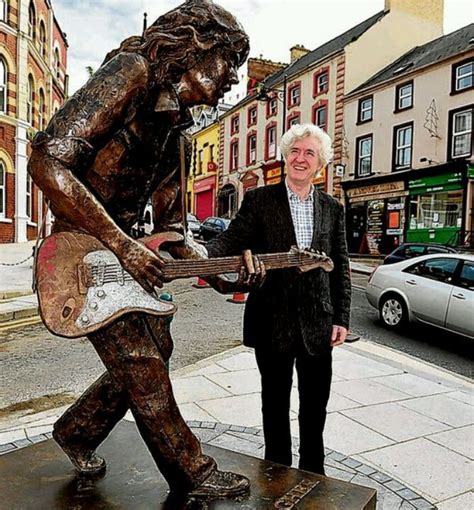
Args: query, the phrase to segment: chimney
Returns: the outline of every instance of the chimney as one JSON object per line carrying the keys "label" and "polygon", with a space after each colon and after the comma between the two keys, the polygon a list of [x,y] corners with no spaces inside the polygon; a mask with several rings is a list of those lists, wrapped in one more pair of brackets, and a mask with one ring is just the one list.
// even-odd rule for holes
{"label": "chimney", "polygon": [[286,64],[274,62],[261,58],[249,58],[247,62],[247,73],[248,77],[247,86],[247,94],[253,94],[258,84],[270,75],[275,73],[285,67],[286,67]]}
{"label": "chimney", "polygon": [[309,53],[310,50],[306,49],[303,45],[296,45],[291,48],[290,49],[290,53],[291,63],[292,63],[299,59],[308,53]]}

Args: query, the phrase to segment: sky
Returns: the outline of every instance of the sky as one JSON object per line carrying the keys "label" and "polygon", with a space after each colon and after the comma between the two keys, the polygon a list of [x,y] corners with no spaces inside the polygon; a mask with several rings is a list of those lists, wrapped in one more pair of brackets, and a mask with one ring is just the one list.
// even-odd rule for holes
{"label": "sky", "polygon": [[[289,49],[296,44],[301,44],[312,50],[361,22],[384,8],[384,0],[219,0],[218,3],[230,11],[239,19],[250,38],[250,57],[261,57],[279,62],[289,62]],[[87,66],[97,69],[108,51],[118,46],[122,40],[129,36],[142,33],[143,13],[147,12],[149,25],[161,14],[183,3],[178,0],[52,0],[54,12],[62,30],[66,33],[69,46],[68,57],[68,73],[70,77],[69,94],[73,93],[88,80]],[[474,21],[474,2],[470,0],[444,0],[444,34],[450,33]],[[236,86],[226,97],[227,101],[234,103],[241,99],[245,81],[246,69],[244,65],[240,70],[241,84]]]}

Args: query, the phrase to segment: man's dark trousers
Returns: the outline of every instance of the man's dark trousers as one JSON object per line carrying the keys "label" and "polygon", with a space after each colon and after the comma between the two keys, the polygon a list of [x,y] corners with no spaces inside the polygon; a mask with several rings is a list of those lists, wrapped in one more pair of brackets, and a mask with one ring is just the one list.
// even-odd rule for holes
{"label": "man's dark trousers", "polygon": [[332,374],[331,350],[315,355],[309,355],[300,338],[295,347],[288,352],[283,353],[264,347],[257,347],[255,351],[257,364],[261,375],[263,428],[265,441],[265,459],[271,461],[291,466],[292,458],[290,419],[290,399],[293,377],[293,369],[296,365],[300,408],[299,413],[300,458],[299,468],[324,475],[324,457],[323,434],[326,417],[326,408],[329,397]]}

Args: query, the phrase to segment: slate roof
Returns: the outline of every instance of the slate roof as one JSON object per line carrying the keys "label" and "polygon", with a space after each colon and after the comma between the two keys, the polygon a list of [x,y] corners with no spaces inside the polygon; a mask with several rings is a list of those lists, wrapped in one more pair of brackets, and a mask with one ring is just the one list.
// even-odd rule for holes
{"label": "slate roof", "polygon": [[456,31],[429,42],[421,46],[417,46],[403,55],[398,59],[374,75],[365,82],[352,91],[351,94],[373,86],[377,84],[409,74],[416,70],[462,53],[470,49],[474,50],[474,42],[470,44],[470,40],[474,40],[474,22]]}

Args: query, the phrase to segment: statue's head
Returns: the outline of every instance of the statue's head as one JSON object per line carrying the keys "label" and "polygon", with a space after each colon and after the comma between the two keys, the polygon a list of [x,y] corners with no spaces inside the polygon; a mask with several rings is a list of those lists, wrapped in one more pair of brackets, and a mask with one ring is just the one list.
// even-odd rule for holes
{"label": "statue's head", "polygon": [[[208,71],[207,76],[203,76],[201,82],[215,81],[213,88],[228,89],[230,84],[225,82],[236,83],[236,70],[247,58],[249,50],[249,39],[237,19],[226,10],[209,0],[188,0],[183,4],[161,16],[145,31],[143,37],[135,36],[123,41],[120,47],[107,55],[106,61],[122,51],[134,51],[146,56],[154,69],[157,80],[162,83],[180,84],[184,75],[194,69],[199,74],[204,70]],[[222,62],[215,63],[220,59],[229,66],[227,79],[221,75],[227,72],[222,69]],[[206,103],[216,103],[218,98],[214,101],[210,98],[204,98]]]}

